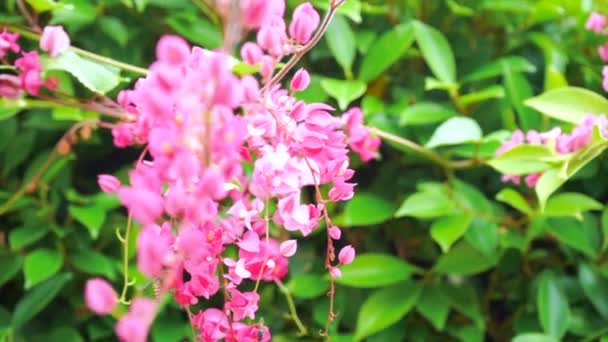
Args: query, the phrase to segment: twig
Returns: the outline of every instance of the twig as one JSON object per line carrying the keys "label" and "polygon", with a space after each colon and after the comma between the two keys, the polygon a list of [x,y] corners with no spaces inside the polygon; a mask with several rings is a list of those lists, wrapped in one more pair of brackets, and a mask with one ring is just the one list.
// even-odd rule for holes
{"label": "twig", "polygon": [[278,279],[276,278],[275,283],[281,292],[284,294],[287,301],[290,312],[290,316],[293,320],[299,330],[298,335],[303,336],[308,333],[307,329],[300,319],[297,313],[296,307],[294,301],[288,288]]}
{"label": "twig", "polygon": [[24,4],[23,0],[17,0],[16,2],[20,12],[25,18],[31,28],[35,31],[40,32],[40,28],[36,22],[36,21],[27,8],[28,7]]}

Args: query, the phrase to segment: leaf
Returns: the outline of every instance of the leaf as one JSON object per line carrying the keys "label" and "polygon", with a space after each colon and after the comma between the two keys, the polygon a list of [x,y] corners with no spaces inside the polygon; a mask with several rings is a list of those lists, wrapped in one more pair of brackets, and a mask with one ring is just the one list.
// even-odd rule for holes
{"label": "leaf", "polygon": [[444,297],[439,288],[435,286],[425,286],[416,304],[417,311],[430,322],[438,331],[442,331],[445,327],[445,324],[447,320],[450,309],[450,304],[448,299]]}
{"label": "leaf", "polygon": [[431,236],[440,246],[444,253],[448,251],[454,242],[461,238],[466,232],[472,220],[471,215],[466,213],[460,213],[440,218],[432,224],[430,232]]}
{"label": "leaf", "polygon": [[349,104],[363,95],[367,88],[366,84],[360,81],[354,80],[342,80],[326,78],[321,80],[321,87],[332,97],[338,101],[339,108],[345,111]]}
{"label": "leaf", "polygon": [[490,99],[503,98],[505,95],[505,91],[503,87],[498,85],[491,86],[478,91],[469,93],[460,97],[458,100],[459,104],[463,106],[469,106],[469,105]]}
{"label": "leaf", "polygon": [[[360,23],[362,21],[361,14],[362,6],[360,0],[350,0],[343,3],[338,9],[336,13],[346,16],[351,20],[356,23]],[[315,7],[322,9],[326,11],[329,9],[329,2],[322,0],[311,0]]]}
{"label": "leaf", "polygon": [[54,250],[46,249],[36,249],[26,255],[24,263],[25,289],[29,289],[33,286],[47,279],[57,273],[61,269],[63,262],[63,256]]}
{"label": "leaf", "polygon": [[30,226],[25,226],[27,227],[22,227],[11,230],[9,234],[9,239],[11,250],[17,250],[24,247],[29,245],[39,240],[47,234],[48,230],[46,227]]}
{"label": "leaf", "polygon": [[36,132],[33,130],[25,130],[21,129],[16,137],[10,142],[8,144],[4,154],[2,169],[2,173],[5,177],[7,175],[29,157],[33,149],[33,146],[36,140]]}
{"label": "leaf", "polygon": [[179,11],[164,20],[165,22],[178,33],[193,42],[207,49],[214,49],[220,47],[222,43],[222,36],[220,30],[210,22],[206,20],[195,11]]}
{"label": "leaf", "polygon": [[307,273],[301,273],[291,278],[290,280],[286,285],[294,297],[305,299],[311,299],[325,294],[329,288],[329,282],[323,275]]}
{"label": "leaf", "polygon": [[431,123],[440,122],[446,119],[457,115],[457,113],[448,107],[432,102],[420,102],[406,108],[400,115],[400,119],[399,123],[401,126],[412,125],[423,125]]}
{"label": "leaf", "polygon": [[525,106],[523,102],[533,96],[533,94],[531,86],[525,77],[519,72],[512,70],[509,64],[503,62],[503,73],[505,90],[510,103],[517,112],[521,128],[525,130],[536,129],[540,127],[541,121],[541,115],[532,109]]}
{"label": "leaf", "polygon": [[583,219],[582,214],[587,211],[594,210],[601,210],[603,207],[601,203],[586,195],[579,193],[561,193],[550,198],[547,202],[543,212],[544,216],[573,216],[581,220]]}
{"label": "leaf", "polygon": [[595,270],[590,264],[583,263],[578,266],[578,279],[582,289],[589,300],[604,319],[608,318],[608,281]]}
{"label": "leaf", "polygon": [[97,9],[95,5],[88,0],[64,0],[65,6],[52,10],[52,17],[50,24],[54,25],[61,24],[69,26],[71,30],[75,31],[85,25],[94,21],[97,17]]}
{"label": "leaf", "polygon": [[121,46],[125,46],[128,41],[129,37],[129,32],[127,27],[120,19],[116,17],[107,16],[103,16],[99,18],[99,26],[101,30]]}
{"label": "leaf", "polygon": [[106,217],[106,208],[100,205],[96,204],[86,206],[82,206],[70,205],[68,208],[69,213],[79,222],[87,228],[91,236],[95,240],[98,236]]}
{"label": "leaf", "polygon": [[19,255],[4,255],[0,257],[0,286],[11,280],[14,276],[18,274],[23,264],[23,257]]}
{"label": "leaf", "polygon": [[466,241],[477,250],[489,258],[493,258],[497,255],[499,240],[500,238],[498,225],[494,222],[488,219],[481,217],[475,217],[465,234]]}
{"label": "leaf", "polygon": [[394,324],[407,314],[414,306],[422,290],[422,284],[407,281],[403,283],[375,291],[363,304],[359,312],[354,340],[359,341]]}
{"label": "leaf", "polygon": [[48,0],[26,0],[27,4],[29,4],[36,12],[41,13],[57,9],[60,9],[65,7],[64,3],[60,1]]}
{"label": "leaf", "polygon": [[497,262],[496,258],[487,257],[475,249],[469,244],[465,242],[459,242],[445,254],[441,255],[434,266],[434,270],[439,273],[457,275],[470,275],[480,273],[494,266]]}
{"label": "leaf", "polygon": [[497,200],[502,202],[508,204],[514,208],[527,215],[531,215],[533,211],[526,199],[518,192],[511,188],[505,188],[499,192],[496,196]]}
{"label": "leaf", "polygon": [[61,273],[36,286],[26,293],[16,304],[11,323],[15,330],[20,330],[21,327],[42,310],[52,301],[59,292],[72,278],[72,273]]}
{"label": "leaf", "polygon": [[359,72],[359,79],[364,82],[368,83],[380,75],[392,65],[399,60],[410,47],[414,39],[414,28],[412,24],[408,22],[395,26],[392,30],[385,33],[377,40],[373,44],[369,49],[362,62]]}
{"label": "leaf", "polygon": [[27,107],[27,101],[22,99],[17,100],[13,100],[5,98],[0,98],[0,121],[6,120],[18,114],[19,112]]}
{"label": "leaf", "polygon": [[509,70],[513,72],[524,72],[533,73],[537,70],[534,64],[530,63],[526,58],[519,56],[507,56],[484,65],[467,75],[461,80],[464,82],[470,82],[484,80],[490,78],[499,76],[503,74],[504,65],[507,65]]}
{"label": "leaf", "polygon": [[456,68],[454,55],[448,41],[442,33],[436,29],[419,21],[415,21],[414,24],[416,39],[418,45],[425,60],[435,76],[440,80],[444,82],[452,83],[456,82]]}
{"label": "leaf", "polygon": [[378,224],[392,218],[395,208],[392,203],[378,196],[371,193],[357,193],[351,200],[347,202],[344,212],[343,224],[347,227],[352,226],[362,226]]}
{"label": "leaf", "polygon": [[336,15],[332,20],[325,34],[325,38],[329,48],[339,65],[341,65],[344,70],[347,77],[352,76],[352,67],[356,54],[357,49],[355,35],[348,22],[342,15]]}
{"label": "leaf", "polygon": [[393,284],[409,278],[411,274],[416,271],[415,267],[409,264],[403,260],[390,255],[370,253],[357,255],[352,264],[341,266],[342,277],[336,278],[337,283],[354,287],[367,288],[378,287]]}
{"label": "leaf", "polygon": [[540,207],[543,209],[547,200],[553,192],[559,188],[559,187],[567,180],[560,176],[560,170],[556,168],[550,169],[544,172],[540,178],[535,186],[535,191],[537,195],[539,202]]}
{"label": "leaf", "polygon": [[77,330],[72,327],[64,326],[55,329],[50,333],[46,333],[44,337],[46,342],[80,342],[84,341]]}
{"label": "leaf", "polygon": [[482,136],[482,132],[481,129],[476,121],[470,118],[462,117],[454,117],[449,119],[440,125],[435,131],[426,145],[427,147],[432,148],[445,145],[455,145],[480,140]]}
{"label": "leaf", "polygon": [[544,145],[521,144],[514,147],[486,162],[500,173],[514,175],[524,175],[544,171],[551,168],[552,164],[561,159],[563,160],[564,156],[558,155],[550,148]]}
{"label": "leaf", "polygon": [[96,275],[101,275],[111,280],[116,280],[116,271],[113,260],[106,256],[94,250],[87,249],[71,254],[70,260],[76,268],[85,273]]}
{"label": "leaf", "polygon": [[484,316],[481,310],[480,301],[475,289],[471,285],[466,283],[461,286],[454,285],[445,283],[440,288],[443,297],[449,301],[450,306],[472,319],[478,329],[485,327]]}
{"label": "leaf", "polygon": [[[602,213],[601,219],[601,223],[603,240],[602,250],[604,250],[608,248],[608,207],[605,207]],[[0,284],[1,286],[1,281]]]}
{"label": "leaf", "polygon": [[591,113],[598,115],[602,113],[608,113],[608,100],[601,95],[586,89],[574,87],[564,87],[548,91],[538,96],[528,99],[525,104],[548,116],[564,121],[576,124],[580,123],[586,115]]}
{"label": "leaf", "polygon": [[515,337],[512,341],[513,342],[558,342],[560,341],[552,336],[539,333],[523,333],[525,334],[520,334],[516,336]]}
{"label": "leaf", "polygon": [[73,52],[68,50],[54,58],[47,59],[45,63],[45,70],[62,70],[68,72],[87,88],[92,91],[99,94],[104,94],[110,91],[120,84],[120,80],[119,73],[119,69],[102,65],[82,57]]}
{"label": "leaf", "polygon": [[454,203],[444,194],[427,192],[419,192],[407,197],[395,214],[396,218],[407,216],[412,216],[418,218],[433,218],[446,215],[455,211]]}
{"label": "leaf", "polygon": [[582,233],[583,228],[580,221],[567,217],[562,218],[552,218],[548,220],[548,231],[554,234],[561,243],[583,253],[590,258],[594,258],[598,252],[587,234]]}
{"label": "leaf", "polygon": [[570,311],[567,298],[562,291],[558,281],[551,273],[546,272],[541,275],[538,287],[537,306],[539,318],[542,327],[545,332],[557,338],[563,337],[567,330]]}

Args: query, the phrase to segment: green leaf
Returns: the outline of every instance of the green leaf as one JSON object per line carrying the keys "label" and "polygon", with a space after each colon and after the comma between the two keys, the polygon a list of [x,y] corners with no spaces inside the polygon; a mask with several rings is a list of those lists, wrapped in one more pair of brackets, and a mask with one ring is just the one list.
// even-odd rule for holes
{"label": "green leaf", "polygon": [[422,284],[411,282],[405,282],[376,291],[363,303],[359,312],[354,340],[359,341],[394,324],[407,314],[414,306],[422,290]]}
{"label": "green leaf", "polygon": [[354,80],[350,81],[346,80],[342,80],[327,78],[321,79],[321,87],[332,97],[338,101],[339,108],[345,111],[349,104],[363,95],[367,88],[366,84],[360,81]]}
{"label": "green leaf", "polygon": [[72,327],[64,326],[52,330],[50,333],[45,333],[44,336],[39,336],[48,342],[80,342],[84,341],[82,337],[76,329]]}
{"label": "green leaf", "polygon": [[560,169],[556,168],[550,169],[544,172],[540,178],[535,186],[535,191],[539,200],[540,207],[543,208],[547,200],[553,192],[559,188],[559,187],[567,180],[560,176]]}
{"label": "green leaf", "polygon": [[457,113],[451,109],[445,106],[432,102],[420,102],[406,108],[400,115],[400,119],[399,124],[402,126],[411,125],[409,126],[419,125],[423,125],[431,123],[440,122],[457,115]]}
{"label": "green leaf", "polygon": [[416,304],[417,311],[430,322],[438,331],[442,331],[445,327],[445,324],[447,320],[450,309],[449,304],[450,306],[449,300],[445,298],[439,288],[435,286],[425,286]]}
{"label": "green leaf", "polygon": [[119,69],[97,63],[82,57],[71,51],[67,51],[54,58],[46,59],[45,66],[45,70],[62,70],[67,72],[74,76],[81,83],[90,90],[99,94],[104,94],[110,91],[120,84],[120,80],[119,73]]}
{"label": "green leaf", "polygon": [[533,96],[533,94],[531,86],[525,77],[519,72],[512,70],[510,65],[506,63],[502,63],[505,90],[510,103],[517,112],[521,128],[525,130],[538,129],[541,123],[541,115],[532,109],[525,106],[523,102]]}
{"label": "green leaf", "polygon": [[431,236],[440,246],[444,253],[448,251],[454,242],[461,238],[466,232],[472,220],[472,216],[467,213],[460,213],[440,218],[432,224],[430,232]]}
{"label": "green leaf", "polygon": [[220,30],[210,22],[206,20],[196,11],[179,11],[164,20],[165,22],[178,33],[193,42],[198,44],[207,49],[214,49],[220,47],[222,43],[222,36]]}
{"label": "green leaf", "polygon": [[563,292],[557,279],[551,273],[545,272],[541,277],[538,287],[537,306],[539,318],[542,327],[545,332],[557,338],[563,337],[568,328],[568,322],[570,314],[569,304],[567,298]]}
{"label": "green leaf", "polygon": [[582,214],[587,211],[594,210],[601,210],[604,206],[594,199],[586,195],[578,193],[561,193],[550,198],[547,202],[543,212],[544,216],[573,216],[581,220],[583,219]]}
{"label": "green leaf", "polygon": [[116,280],[116,271],[113,260],[102,254],[96,251],[88,249],[73,253],[70,256],[70,260],[76,268],[85,273],[96,275],[101,275],[111,280]]}
{"label": "green leaf", "polygon": [[25,130],[21,129],[18,135],[10,142],[8,144],[4,155],[1,173],[5,176],[8,175],[11,171],[17,167],[28,158],[33,149],[33,146],[36,140],[36,132],[33,130]]}
{"label": "green leaf", "polygon": [[[360,23],[362,20],[361,16],[362,6],[360,0],[350,0],[345,2],[338,8],[337,13],[343,15],[347,17],[351,20],[356,23]],[[313,0],[312,2],[314,6],[324,10],[329,10],[329,2],[322,0]]]}
{"label": "green leaf", "polygon": [[455,211],[454,203],[448,198],[446,194],[427,192],[418,192],[408,197],[402,204],[395,214],[396,218],[407,216],[412,216],[418,218],[433,218],[449,214]]}
{"label": "green leaf", "polygon": [[59,24],[67,25],[74,31],[89,23],[93,22],[97,17],[97,10],[95,5],[88,0],[64,0],[65,6],[52,10],[52,18],[50,23],[54,25]]}
{"label": "green leaf", "polygon": [[448,41],[442,33],[436,29],[419,21],[415,21],[414,24],[416,40],[421,52],[429,67],[437,78],[444,82],[452,83],[456,82],[456,68],[454,55]]}
{"label": "green leaf", "polygon": [[62,273],[51,278],[28,291],[16,304],[11,323],[15,330],[20,330],[21,327],[42,310],[52,301],[59,292],[72,278],[72,273]]}
{"label": "green leaf", "polygon": [[567,217],[562,218],[552,218],[548,220],[548,231],[554,234],[560,242],[570,247],[583,253],[589,257],[592,258],[596,256],[598,252],[587,234],[582,233],[583,228],[580,221]]}
{"label": "green leaf", "polygon": [[120,19],[116,17],[107,16],[103,16],[99,18],[99,26],[101,30],[121,46],[125,46],[128,41],[129,37],[129,33],[128,28]]}
{"label": "green leaf", "polygon": [[440,256],[435,265],[434,270],[439,273],[457,275],[470,275],[480,273],[494,266],[497,261],[495,257],[487,257],[478,251],[469,244],[463,241],[458,243],[446,253]]}
{"label": "green leaf", "polygon": [[594,269],[591,265],[585,263],[579,264],[578,273],[578,279],[583,291],[589,300],[604,319],[608,318],[608,281]]}
{"label": "green leaf", "polygon": [[526,199],[518,192],[511,188],[505,188],[499,192],[496,196],[497,200],[502,202],[508,204],[519,211],[528,215],[531,215],[533,211]]}
{"label": "green leaf", "polygon": [[362,226],[378,224],[390,219],[395,211],[395,208],[392,203],[371,193],[357,193],[351,200],[347,202],[344,212],[343,224],[347,227],[352,226]]}
{"label": "green leaf", "polygon": [[484,316],[481,309],[479,298],[473,286],[466,283],[461,286],[454,285],[448,283],[441,285],[440,289],[443,296],[445,298],[450,302],[450,306],[472,319],[477,328],[484,328],[485,324],[484,320]]}
{"label": "green leaf", "polygon": [[0,286],[11,280],[14,276],[18,274],[23,264],[23,257],[19,255],[4,255],[0,257]]}
{"label": "green leaf", "polygon": [[52,0],[26,0],[27,4],[29,4],[36,12],[41,13],[57,9],[64,8],[65,4],[60,1],[59,2]]}
{"label": "green leaf", "polygon": [[29,289],[33,286],[47,279],[57,273],[61,269],[63,262],[63,256],[54,250],[46,249],[37,249],[27,254],[24,261],[25,289]]}
{"label": "green leaf", "polygon": [[601,95],[586,89],[574,87],[564,87],[547,91],[539,96],[528,99],[525,104],[535,109],[544,114],[557,119],[576,124],[580,123],[585,116],[591,113],[595,114],[608,113],[608,100]]}
{"label": "green leaf", "polygon": [[11,250],[17,250],[24,247],[29,245],[39,240],[46,235],[48,231],[47,227],[33,226],[27,226],[14,229],[9,233],[9,239]]}
{"label": "green leaf", "polygon": [[337,283],[354,287],[368,288],[373,287],[378,287],[393,284],[409,278],[411,274],[415,272],[415,267],[400,259],[390,255],[369,253],[357,255],[352,264],[341,266],[342,277],[336,278]]}
{"label": "green leaf", "polygon": [[495,85],[488,87],[478,91],[469,93],[465,95],[459,97],[458,102],[460,105],[465,106],[483,101],[490,99],[503,98],[505,95],[505,91],[503,87],[499,85]]}
{"label": "green leaf", "polygon": [[608,207],[604,208],[604,209],[602,213],[601,220],[602,233],[603,237],[603,241],[602,250],[606,250],[608,247]]}
{"label": "green leaf", "polygon": [[325,294],[329,288],[329,282],[323,275],[307,273],[301,273],[291,278],[290,280],[286,285],[294,297],[305,299],[311,299]]}
{"label": "green leaf", "polygon": [[476,121],[470,118],[462,117],[456,117],[449,119],[440,125],[435,131],[426,145],[427,147],[432,148],[445,145],[455,145],[480,140],[482,136],[482,132],[481,129]]}
{"label": "green leaf", "polygon": [[558,155],[550,148],[544,145],[522,144],[512,148],[490,160],[486,163],[501,173],[515,175],[524,175],[547,170],[551,167],[551,163],[565,158],[564,156]]}
{"label": "green leaf", "polygon": [[412,24],[408,22],[395,26],[392,30],[385,33],[370,47],[368,52],[364,57],[359,72],[359,79],[364,82],[368,83],[380,75],[392,65],[399,60],[410,47],[414,39],[414,28]]}
{"label": "green leaf", "polygon": [[534,64],[531,63],[523,57],[519,56],[507,56],[484,65],[474,71],[463,78],[463,82],[470,82],[477,81],[499,76],[503,74],[503,65],[507,65],[509,70],[513,72],[524,72],[533,73],[537,70]]}
{"label": "green leaf", "polygon": [[8,119],[18,114],[19,112],[27,107],[27,101],[22,99],[14,100],[4,98],[0,98],[0,121]]}
{"label": "green leaf", "polygon": [[106,208],[100,205],[96,204],[86,206],[82,206],[70,205],[68,208],[69,213],[79,222],[87,228],[91,236],[95,240],[98,236],[106,217]]}
{"label": "green leaf", "polygon": [[541,333],[523,333],[525,334],[520,334],[516,336],[515,337],[512,341],[513,342],[559,342],[559,340],[552,336],[543,334]]}
{"label": "green leaf", "polygon": [[477,250],[489,258],[494,258],[496,255],[500,237],[498,225],[494,222],[488,219],[481,217],[475,217],[465,234],[466,241]]}
{"label": "green leaf", "polygon": [[325,38],[329,48],[339,65],[341,65],[344,70],[346,77],[352,76],[352,67],[356,54],[357,49],[355,35],[346,19],[340,15],[336,15],[332,20],[325,34]]}

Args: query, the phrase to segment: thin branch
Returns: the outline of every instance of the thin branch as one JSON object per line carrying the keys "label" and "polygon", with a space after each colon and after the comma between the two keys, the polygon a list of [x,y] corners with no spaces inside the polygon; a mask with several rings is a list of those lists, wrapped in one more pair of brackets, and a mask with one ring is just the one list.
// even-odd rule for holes
{"label": "thin branch", "polygon": [[296,307],[294,301],[288,288],[278,279],[276,279],[275,282],[280,291],[283,293],[287,301],[290,313],[290,316],[293,320],[299,330],[298,335],[303,336],[308,333],[307,329],[298,316]]}

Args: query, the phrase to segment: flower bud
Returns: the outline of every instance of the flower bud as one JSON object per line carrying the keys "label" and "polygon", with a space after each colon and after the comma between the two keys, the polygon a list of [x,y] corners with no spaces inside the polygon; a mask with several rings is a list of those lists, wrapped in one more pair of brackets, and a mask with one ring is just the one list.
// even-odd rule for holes
{"label": "flower bud", "polygon": [[295,74],[291,82],[290,86],[293,91],[302,91],[306,89],[309,85],[310,83],[310,77],[308,72],[303,68],[300,68]]}
{"label": "flower bud", "polygon": [[293,239],[289,240],[287,240],[280,244],[280,252],[283,256],[287,257],[291,257],[292,256],[296,253],[297,249],[297,240]]}
{"label": "flower bud", "polygon": [[46,26],[43,31],[42,35],[40,39],[40,48],[44,51],[49,53],[51,57],[55,57],[62,53],[68,49],[70,45],[70,40],[67,34],[64,30],[62,26]]}
{"label": "flower bud", "polygon": [[11,99],[16,99],[20,97],[23,92],[21,88],[21,81],[17,76],[8,74],[2,74],[0,77],[0,97],[3,97]]}
{"label": "flower bud", "polygon": [[190,47],[188,43],[182,38],[178,36],[172,35],[166,35],[161,37],[156,47],[156,54],[159,61],[172,65],[180,65],[184,63],[187,59],[190,53]]}
{"label": "flower bud", "polygon": [[246,63],[250,65],[254,65],[258,63],[261,59],[263,55],[262,49],[256,44],[252,42],[247,42],[242,46],[240,54],[242,58]]}
{"label": "flower bud", "polygon": [[594,12],[593,12],[588,19],[585,26],[588,30],[592,31],[598,34],[601,33],[601,32],[606,24],[606,17],[598,13]]}
{"label": "flower bud", "polygon": [[338,278],[342,276],[341,270],[337,267],[331,267],[329,271],[330,275],[334,278]]}
{"label": "flower bud", "polygon": [[103,315],[108,314],[114,310],[118,303],[117,294],[109,283],[105,280],[101,278],[93,278],[88,280],[85,287],[85,302],[87,307],[96,314]]}
{"label": "flower bud", "polygon": [[339,227],[335,226],[331,226],[329,229],[329,234],[331,238],[335,240],[339,240],[341,237],[341,231]]}
{"label": "flower bud", "polygon": [[292,21],[289,27],[289,35],[301,44],[306,44],[310,40],[313,33],[317,28],[320,22],[320,17],[316,10],[313,7],[311,3],[307,2],[298,6],[294,11]]}
{"label": "flower bud", "polygon": [[106,192],[107,193],[116,193],[120,187],[121,184],[119,180],[115,177],[111,175],[105,174],[101,174],[103,175],[98,175],[98,183],[102,191]]}
{"label": "flower bud", "polygon": [[57,145],[57,151],[59,154],[60,155],[64,156],[70,153],[71,149],[71,145],[69,141],[65,138],[62,138]]}
{"label": "flower bud", "polygon": [[349,264],[353,262],[355,255],[355,249],[350,245],[348,245],[341,249],[340,253],[339,251],[338,259],[341,264]]}

